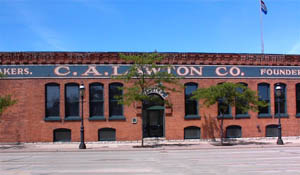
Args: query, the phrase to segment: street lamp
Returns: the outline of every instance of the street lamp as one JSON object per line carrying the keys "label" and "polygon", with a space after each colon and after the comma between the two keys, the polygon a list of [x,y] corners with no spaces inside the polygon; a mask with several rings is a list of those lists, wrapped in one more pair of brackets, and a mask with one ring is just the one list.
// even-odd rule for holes
{"label": "street lamp", "polygon": [[275,86],[275,93],[277,101],[278,111],[278,136],[277,143],[278,145],[282,145],[284,144],[282,138],[282,132],[281,123],[280,108],[280,103],[281,99],[280,99],[283,94],[282,90],[284,89],[278,84]]}
{"label": "street lamp", "polygon": [[84,84],[81,84],[79,88],[80,92],[81,100],[81,124],[80,133],[80,137],[81,141],[80,142],[79,149],[86,149],[86,146],[84,142],[84,124],[83,109],[83,103],[85,88]]}

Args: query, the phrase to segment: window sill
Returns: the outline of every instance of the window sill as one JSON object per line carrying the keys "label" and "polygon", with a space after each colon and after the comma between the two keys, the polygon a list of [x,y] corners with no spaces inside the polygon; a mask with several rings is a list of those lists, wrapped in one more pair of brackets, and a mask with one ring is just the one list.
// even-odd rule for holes
{"label": "window sill", "polygon": [[222,116],[218,115],[217,117],[218,119],[222,119],[222,117],[225,119],[233,119],[233,116],[230,114],[225,114]]}
{"label": "window sill", "polygon": [[96,121],[99,120],[104,121],[107,119],[103,116],[91,116],[93,117],[89,117],[89,121]]}
{"label": "window sill", "polygon": [[250,115],[248,114],[236,114],[235,118],[238,119],[250,118]]}
{"label": "window sill", "polygon": [[[280,113],[280,118],[289,118],[289,115],[286,113]],[[275,114],[275,118],[279,118],[279,115],[277,114]]]}
{"label": "window sill", "polygon": [[258,114],[258,118],[272,118],[273,117],[272,114]]}
{"label": "window sill", "polygon": [[80,121],[81,119],[81,117],[79,116],[68,116],[67,118],[66,116],[64,120],[67,121]]}
{"label": "window sill", "polygon": [[200,119],[202,118],[198,115],[187,115],[183,118],[186,119]]}
{"label": "window sill", "polygon": [[121,115],[117,115],[115,116],[111,116],[110,115],[109,120],[126,120],[125,116]]}
{"label": "window sill", "polygon": [[47,121],[53,121],[53,122],[57,121],[61,121],[61,118],[58,116],[48,116],[50,117],[45,117],[44,120]]}

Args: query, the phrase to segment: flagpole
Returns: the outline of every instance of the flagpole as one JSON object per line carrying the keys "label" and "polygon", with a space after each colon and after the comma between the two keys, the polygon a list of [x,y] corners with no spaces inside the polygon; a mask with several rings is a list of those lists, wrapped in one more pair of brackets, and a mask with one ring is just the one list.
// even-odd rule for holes
{"label": "flagpole", "polygon": [[261,0],[259,0],[260,7],[259,12],[260,10],[260,28],[261,32],[260,30],[261,34],[261,53],[264,54],[264,47],[263,32],[263,19],[262,12],[261,8],[262,10],[262,5]]}

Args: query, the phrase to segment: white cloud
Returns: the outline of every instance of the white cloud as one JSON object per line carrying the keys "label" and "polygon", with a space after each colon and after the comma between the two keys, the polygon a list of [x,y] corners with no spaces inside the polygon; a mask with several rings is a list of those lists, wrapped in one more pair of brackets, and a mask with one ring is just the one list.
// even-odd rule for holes
{"label": "white cloud", "polygon": [[33,32],[37,35],[43,44],[37,44],[39,45],[43,45],[43,47],[35,48],[38,50],[42,49],[41,48],[49,50],[61,50],[66,51],[67,49],[64,45],[59,34],[55,31],[48,27],[42,24],[42,14],[37,14],[37,12],[34,13],[32,10],[28,10],[31,8],[27,8],[26,3],[22,3],[15,6],[14,6],[16,9],[19,16],[20,21]]}
{"label": "white cloud", "polygon": [[296,41],[296,45],[295,43],[292,48],[289,52],[289,54],[300,54],[300,35],[299,33],[299,38],[297,42]]}

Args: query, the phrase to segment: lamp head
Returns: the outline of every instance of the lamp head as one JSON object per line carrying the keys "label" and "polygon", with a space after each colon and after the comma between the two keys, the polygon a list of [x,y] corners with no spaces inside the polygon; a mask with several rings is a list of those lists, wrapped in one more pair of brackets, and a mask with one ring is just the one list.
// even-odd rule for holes
{"label": "lamp head", "polygon": [[83,98],[84,95],[85,87],[83,83],[79,86],[80,94]]}
{"label": "lamp head", "polygon": [[275,93],[276,97],[281,97],[282,95],[282,91],[283,87],[282,89],[281,85],[277,84],[275,87]]}

